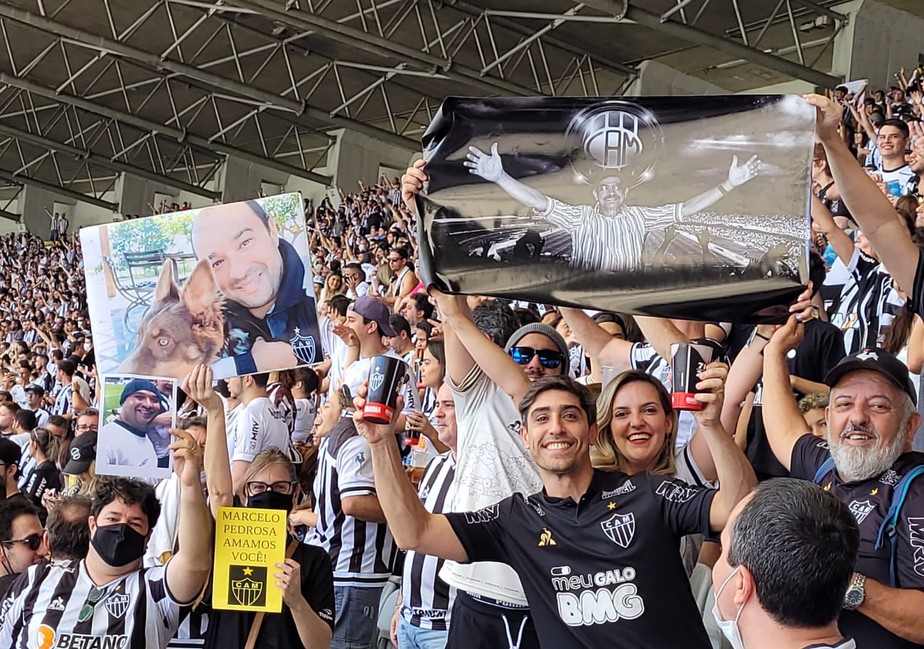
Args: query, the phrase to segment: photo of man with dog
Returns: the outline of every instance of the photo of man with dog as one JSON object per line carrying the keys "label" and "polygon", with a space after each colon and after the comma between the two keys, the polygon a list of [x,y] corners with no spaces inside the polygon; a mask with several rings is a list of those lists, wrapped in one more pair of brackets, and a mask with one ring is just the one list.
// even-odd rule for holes
{"label": "photo of man with dog", "polygon": [[312,282],[308,264],[304,209],[301,194],[288,194],[86,228],[80,232],[88,281],[88,302],[101,374],[183,377],[198,363],[210,364],[217,379],[313,364],[323,360]]}
{"label": "photo of man with dog", "polygon": [[163,378],[151,379],[133,376],[115,376],[104,378],[103,409],[104,423],[98,433],[96,474],[156,479],[169,477],[172,469],[169,448],[169,429],[176,426],[176,380]]}

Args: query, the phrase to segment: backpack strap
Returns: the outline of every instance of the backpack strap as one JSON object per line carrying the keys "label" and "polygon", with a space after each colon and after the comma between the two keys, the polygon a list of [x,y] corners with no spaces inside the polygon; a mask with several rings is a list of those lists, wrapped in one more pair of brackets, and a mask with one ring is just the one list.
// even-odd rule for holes
{"label": "backpack strap", "polygon": [[818,468],[813,478],[813,482],[820,485],[823,478],[836,467],[833,457],[829,456]]}
{"label": "backpack strap", "polygon": [[913,468],[903,476],[893,491],[892,501],[878,532],[875,549],[881,549],[887,539],[889,542],[890,586],[894,588],[897,584],[896,573],[896,558],[897,534],[899,515],[913,480],[924,473],[924,465],[920,465]]}

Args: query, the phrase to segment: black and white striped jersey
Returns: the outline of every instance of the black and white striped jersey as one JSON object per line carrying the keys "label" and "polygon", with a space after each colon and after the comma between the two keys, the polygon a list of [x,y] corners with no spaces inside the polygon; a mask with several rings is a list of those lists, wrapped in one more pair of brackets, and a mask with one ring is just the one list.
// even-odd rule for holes
{"label": "black and white striped jersey", "polygon": [[335,585],[373,586],[382,584],[391,576],[397,547],[390,532],[385,524],[362,521],[343,512],[342,503],[343,498],[376,494],[373,475],[371,451],[365,439],[358,435],[350,419],[341,418],[319,447],[319,464],[313,490],[317,496],[318,525],[306,542],[322,547],[330,556]]}
{"label": "black and white striped jersey", "polygon": [[180,605],[169,594],[166,582],[166,567],[143,568],[102,586],[95,586],[88,574],[83,561],[55,562],[30,567],[22,578],[15,583],[0,607],[0,647],[7,649],[33,649],[37,647],[110,647],[116,649],[164,649],[179,627]]}
{"label": "black and white striped jersey", "polygon": [[[449,586],[438,575],[443,563],[443,559],[409,550],[404,563],[402,583],[402,616],[412,625],[424,629],[443,630],[448,629],[450,605]],[[428,511],[435,513],[447,511],[453,495],[453,481],[456,463],[451,453],[447,452],[434,458],[427,466],[418,488],[418,495]]]}

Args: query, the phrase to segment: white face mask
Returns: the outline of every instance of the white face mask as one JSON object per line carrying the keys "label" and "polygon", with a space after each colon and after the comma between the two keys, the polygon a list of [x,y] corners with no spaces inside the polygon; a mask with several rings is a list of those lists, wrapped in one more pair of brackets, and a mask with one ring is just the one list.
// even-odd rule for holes
{"label": "white face mask", "polygon": [[715,600],[713,608],[713,614],[719,628],[734,649],[744,649],[744,645],[742,641],[738,624],[738,620],[743,610],[743,604],[738,610],[734,620],[726,620],[722,619],[718,604],[718,599],[730,580],[740,569],[740,564],[728,576],[715,594]]}

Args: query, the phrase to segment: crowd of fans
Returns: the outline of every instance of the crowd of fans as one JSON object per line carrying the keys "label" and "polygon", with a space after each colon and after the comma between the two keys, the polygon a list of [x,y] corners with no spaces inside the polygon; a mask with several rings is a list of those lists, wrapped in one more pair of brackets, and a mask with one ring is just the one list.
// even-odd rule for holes
{"label": "crowd of fans", "polygon": [[[921,76],[919,69],[900,89],[809,98],[819,114],[813,171],[811,284],[782,326],[672,320],[430,292],[420,279],[413,202],[427,179],[424,165],[309,208],[309,250],[325,360],[318,366],[212,382],[211,369],[199,366],[182,384],[179,427],[173,434],[174,477],[156,484],[97,475],[95,461],[101,414],[79,246],[72,235],[0,237],[0,647],[372,647],[391,641],[401,648],[585,646],[643,647],[913,647],[924,642],[924,455],[916,454],[924,341],[920,179],[924,171]],[[212,608],[210,516],[231,505],[285,511],[291,528],[286,557],[269,581],[283,592],[283,613],[256,613]],[[387,426],[366,421],[361,409],[372,356],[401,358],[413,371],[400,414]],[[716,359],[699,374],[697,411],[675,409],[670,393],[672,343],[709,345]]]}

